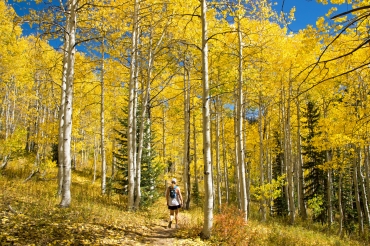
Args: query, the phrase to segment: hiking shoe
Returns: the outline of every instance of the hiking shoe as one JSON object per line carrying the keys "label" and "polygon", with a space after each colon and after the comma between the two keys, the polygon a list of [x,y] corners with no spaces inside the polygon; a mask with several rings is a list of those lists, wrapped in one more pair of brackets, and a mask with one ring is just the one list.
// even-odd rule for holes
{"label": "hiking shoe", "polygon": [[170,221],[168,225],[168,228],[171,228],[172,221]]}
{"label": "hiking shoe", "polygon": [[176,230],[177,229],[179,228],[177,223],[175,226]]}

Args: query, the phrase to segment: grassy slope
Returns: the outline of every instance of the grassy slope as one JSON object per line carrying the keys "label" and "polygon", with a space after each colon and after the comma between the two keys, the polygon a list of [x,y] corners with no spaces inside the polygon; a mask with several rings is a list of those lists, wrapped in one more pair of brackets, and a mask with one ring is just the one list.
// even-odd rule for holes
{"label": "grassy slope", "polygon": [[[125,201],[119,196],[101,196],[100,191],[100,185],[98,181],[93,184],[90,175],[80,172],[74,172],[73,176],[72,193],[73,202],[70,208],[61,209],[57,206],[60,199],[55,196],[56,188],[56,170],[50,171],[43,177],[35,177],[27,182],[23,182],[30,172],[23,170],[14,170],[10,165],[7,170],[0,175],[0,186],[2,191],[0,195],[0,245],[141,245],[148,244],[155,227],[163,229],[164,237],[171,236],[164,228],[168,216],[164,200],[160,199],[153,207],[146,211],[132,212],[125,211]],[[202,224],[202,212],[200,208],[181,212],[180,222],[181,228],[175,232],[177,238],[171,239],[156,239],[158,244],[165,242],[174,242],[178,245],[317,245],[365,245],[367,244],[348,239],[341,239],[333,233],[324,231],[322,227],[311,225],[310,229],[300,226],[291,226],[277,222],[262,223],[252,219],[245,225],[234,210],[226,210],[225,215],[215,215],[215,226],[213,238],[207,242],[202,242],[198,237]]]}

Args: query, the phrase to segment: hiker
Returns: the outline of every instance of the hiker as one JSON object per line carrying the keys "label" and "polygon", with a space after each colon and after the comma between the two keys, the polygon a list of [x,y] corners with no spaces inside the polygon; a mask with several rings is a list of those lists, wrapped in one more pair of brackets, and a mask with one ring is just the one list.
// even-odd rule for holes
{"label": "hiker", "polygon": [[170,229],[173,221],[174,216],[176,224],[175,228],[178,228],[178,218],[179,208],[181,208],[183,201],[182,195],[181,194],[180,189],[176,184],[177,181],[174,177],[171,181],[171,185],[167,188],[166,195],[167,204],[168,208],[170,211],[170,220],[168,226]]}

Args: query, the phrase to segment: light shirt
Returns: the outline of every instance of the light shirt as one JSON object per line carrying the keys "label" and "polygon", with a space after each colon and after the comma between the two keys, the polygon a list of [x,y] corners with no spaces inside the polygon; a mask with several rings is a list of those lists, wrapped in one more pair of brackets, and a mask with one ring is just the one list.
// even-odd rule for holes
{"label": "light shirt", "polygon": [[[177,186],[175,186],[176,192],[176,196],[175,198],[171,198],[169,194],[168,196],[168,206],[176,206],[180,205],[179,200],[179,187]],[[168,191],[170,194],[170,189],[172,189],[171,185],[169,188],[168,186],[169,191]]]}

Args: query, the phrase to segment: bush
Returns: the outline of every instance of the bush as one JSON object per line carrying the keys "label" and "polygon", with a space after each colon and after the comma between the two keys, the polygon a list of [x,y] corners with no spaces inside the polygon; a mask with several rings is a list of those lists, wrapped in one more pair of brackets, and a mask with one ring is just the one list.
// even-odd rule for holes
{"label": "bush", "polygon": [[223,206],[221,213],[214,216],[214,224],[212,233],[213,237],[212,241],[216,241],[222,245],[248,245],[249,240],[246,234],[247,225],[244,219],[244,214],[237,207],[233,206]]}

